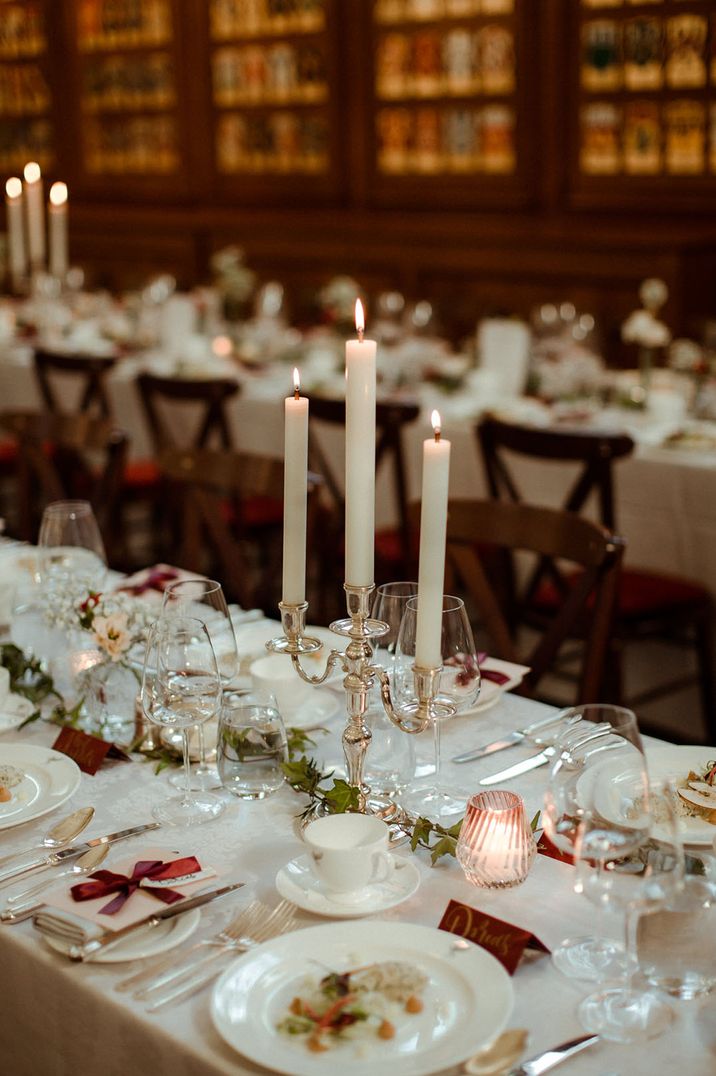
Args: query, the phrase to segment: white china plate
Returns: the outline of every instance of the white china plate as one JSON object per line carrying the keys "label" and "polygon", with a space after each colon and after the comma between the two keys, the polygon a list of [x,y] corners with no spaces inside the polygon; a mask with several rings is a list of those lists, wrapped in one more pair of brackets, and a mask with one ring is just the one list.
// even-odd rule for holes
{"label": "white china plate", "polygon": [[76,763],[65,755],[51,749],[23,743],[0,744],[0,764],[11,765],[24,772],[25,778],[11,790],[12,798],[8,803],[0,803],[0,829],[9,828],[40,817],[54,810],[69,799],[80,785],[81,772]]}
{"label": "white china plate", "polygon": [[[459,1063],[504,1030],[514,1005],[513,987],[507,972],[491,954],[474,944],[463,949],[452,934],[422,925],[377,921],[353,923],[349,930],[344,923],[326,924],[297,931],[272,940],[243,955],[222,974],[213,991],[211,1016],[218,1032],[227,1043],[250,1060],[288,1076],[374,1076],[378,1072],[390,1072],[392,1076],[427,1076]],[[428,976],[423,1013],[404,1016],[393,1039],[341,1043],[322,1054],[310,1053],[303,1038],[282,1035],[276,1027],[294,996],[302,991],[307,976],[319,979],[329,970],[341,971],[381,961],[408,961]]]}
{"label": "white china plate", "polygon": [[306,730],[315,729],[334,717],[341,710],[342,701],[340,697],[330,690],[316,688],[311,692],[311,696],[294,711],[282,713],[285,726]]}
{"label": "white china plate", "polygon": [[[709,761],[716,760],[716,747],[673,745],[646,749],[646,754],[650,780],[674,778],[680,780],[686,777],[690,770],[701,771]],[[624,795],[628,795],[629,789],[624,790],[628,775],[623,770],[623,764],[615,762],[611,765],[607,764],[601,769],[596,779],[598,783],[594,791],[594,805],[601,815],[610,821],[619,821],[623,816],[619,806]],[[716,837],[716,827],[702,819],[680,816],[682,841],[690,845],[711,845]],[[657,839],[668,840],[668,830],[657,825],[653,832]]]}
{"label": "white china plate", "polygon": [[303,855],[285,865],[276,875],[276,888],[281,896],[306,911],[332,918],[358,918],[383,912],[402,903],[416,892],[420,884],[420,873],[416,865],[407,858],[395,857],[393,873],[385,880],[369,886],[355,900],[334,900],[327,894],[311,869],[310,855]]}
{"label": "white china plate", "polygon": [[[141,959],[160,954],[171,949],[185,941],[198,927],[201,917],[201,909],[195,908],[177,917],[153,927],[147,927],[128,937],[92,958],[92,963],[117,963]],[[44,939],[53,950],[66,955],[68,947],[62,940],[43,935]]]}

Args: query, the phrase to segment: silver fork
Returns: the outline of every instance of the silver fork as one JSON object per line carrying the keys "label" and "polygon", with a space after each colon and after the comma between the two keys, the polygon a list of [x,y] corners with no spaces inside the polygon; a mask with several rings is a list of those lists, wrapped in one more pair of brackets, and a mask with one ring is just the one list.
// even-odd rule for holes
{"label": "silver fork", "polygon": [[[251,931],[257,926],[268,911],[267,907],[259,901],[253,901],[218,932],[211,936],[194,943],[182,955],[171,954],[116,984],[114,990],[120,993],[128,992],[156,979],[155,985],[159,985],[179,973],[178,964],[182,965],[191,954],[210,946],[231,943],[238,933]],[[182,971],[187,972],[188,967],[184,967]],[[169,975],[165,977],[163,973],[168,971]]]}
{"label": "silver fork", "polygon": [[224,932],[226,939],[215,943],[218,950],[195,962],[189,967],[184,967],[161,976],[132,994],[135,1000],[151,1001],[153,1009],[195,992],[219,973],[220,968],[214,966],[215,962],[228,952],[236,954],[295,928],[296,923],[294,906],[283,900],[269,915],[266,906],[260,906],[259,919],[247,929],[245,924]]}

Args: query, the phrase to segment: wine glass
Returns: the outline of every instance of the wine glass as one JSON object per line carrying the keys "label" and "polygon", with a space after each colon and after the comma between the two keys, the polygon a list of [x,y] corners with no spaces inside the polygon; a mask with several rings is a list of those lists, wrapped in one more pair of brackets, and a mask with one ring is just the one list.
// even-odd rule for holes
{"label": "wine glass", "polygon": [[635,714],[626,708],[605,704],[587,704],[562,711],[562,732],[556,740],[543,813],[544,832],[559,850],[579,858],[580,824],[591,818],[599,828],[599,845],[591,850],[590,859],[599,866],[586,889],[584,874],[577,873],[576,892],[587,892],[597,906],[597,921],[594,936],[565,939],[553,952],[552,958],[556,967],[567,977],[597,981],[623,969],[623,950],[620,944],[605,937],[604,913],[613,900],[608,883],[607,861],[626,856],[641,837],[635,826],[625,827],[610,820],[623,809],[621,797],[632,803],[638,789],[643,793],[647,780],[647,768]]}
{"label": "wine glass", "polygon": [[[649,929],[649,917],[672,906],[684,886],[685,859],[679,831],[675,788],[668,782],[655,782],[646,786],[646,792],[636,786],[631,800],[624,795],[609,802],[609,832],[618,827],[624,833],[632,832],[630,857],[625,862],[624,851],[610,852],[611,839],[603,837],[603,820],[591,817],[583,822],[581,839],[583,859],[596,851],[603,856],[609,856],[609,883],[618,901],[626,910],[625,924],[626,948],[629,957],[622,985],[599,990],[585,999],[579,1006],[578,1015],[585,1029],[611,1041],[630,1043],[646,1040],[660,1034],[670,1022],[673,1014],[670,1005],[659,993],[636,985],[635,978],[639,968],[638,935]],[[661,937],[661,944],[671,944],[671,939]],[[663,922],[656,930],[663,930]]]}
{"label": "wine glass", "polygon": [[[476,703],[480,689],[480,675],[474,639],[464,603],[459,597],[443,594],[442,607],[441,650],[442,667],[436,703],[454,705],[456,714],[468,710]],[[397,640],[394,679],[395,694],[399,703],[415,702],[415,694],[412,668],[415,662],[418,598],[409,598],[406,604]],[[423,810],[432,817],[441,818],[464,811],[467,798],[456,798],[440,785],[440,761],[441,717],[432,721],[433,734],[434,768],[432,781],[427,785],[416,787],[410,797],[416,809]]]}
{"label": "wine glass", "polygon": [[[204,578],[177,580],[166,587],[163,597],[162,615],[176,615],[196,617],[205,624],[214,650],[223,686],[227,687],[239,673],[239,658],[232,620],[221,584],[217,581]],[[192,768],[192,788],[196,790],[217,788],[221,787],[221,780],[216,767],[208,764],[205,741],[204,726],[200,723],[197,728],[199,763]],[[170,781],[177,783],[178,776]]]}
{"label": "wine glass", "polygon": [[[366,758],[365,769],[365,780],[374,792],[391,797],[402,793],[415,774],[415,750],[414,737],[405,734],[392,723],[385,712],[380,696],[380,690],[376,685],[374,697],[366,717],[372,732],[371,746]],[[392,683],[396,649],[400,625],[408,599],[416,596],[418,591],[417,582],[400,581],[383,584],[377,588],[371,615],[389,626],[385,636],[377,638],[373,659],[374,664],[386,670]]]}
{"label": "wine glass", "polygon": [[192,794],[189,743],[189,730],[218,716],[222,701],[221,680],[216,659],[206,626],[198,619],[178,616],[160,617],[151,630],[146,651],[141,690],[142,705],[146,718],[161,728],[181,729],[185,784],[183,794],[154,807],[154,816],[163,824],[185,826],[212,820],[224,810],[224,804],[210,793]]}
{"label": "wine glass", "polygon": [[70,590],[78,595],[85,591],[102,589],[106,580],[107,560],[101,533],[91,505],[86,501],[68,501],[52,502],[44,508],[38,539],[40,580],[51,590]]}

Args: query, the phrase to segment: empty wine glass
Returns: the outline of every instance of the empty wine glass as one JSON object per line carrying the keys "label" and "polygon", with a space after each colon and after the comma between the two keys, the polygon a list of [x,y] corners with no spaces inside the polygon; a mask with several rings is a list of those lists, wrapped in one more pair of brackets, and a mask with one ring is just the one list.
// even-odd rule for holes
{"label": "empty wine glass", "polygon": [[201,725],[219,715],[222,699],[222,686],[215,655],[206,627],[202,621],[190,617],[171,616],[159,618],[151,630],[146,651],[141,690],[142,705],[146,718],[161,728],[181,729],[185,784],[183,794],[156,806],[153,812],[158,821],[168,825],[185,826],[212,820],[223,811],[224,805],[218,798],[208,793],[197,795],[192,793],[189,745],[189,732],[193,725]]}
{"label": "empty wine glass", "polygon": [[[625,925],[627,961],[623,985],[603,989],[587,997],[579,1006],[579,1017],[585,1029],[611,1041],[630,1043],[646,1040],[660,1034],[670,1022],[673,1014],[670,1006],[660,993],[636,985],[636,975],[639,970],[638,933],[648,929],[650,917],[671,906],[684,887],[684,854],[679,833],[675,789],[668,783],[656,782],[647,785],[645,793],[636,785],[631,799],[624,794],[618,799],[610,799],[607,810],[608,834],[617,831],[634,834],[624,845],[630,848],[629,858],[625,860],[624,849],[616,853],[610,836],[604,837],[603,819],[591,817],[582,823],[583,858],[596,851],[599,855],[612,857],[608,863],[609,884],[619,902],[626,910]],[[662,944],[671,945],[671,940],[662,938]]]}
{"label": "empty wine glass", "polygon": [[[239,673],[239,658],[233,625],[222,586],[218,581],[202,578],[175,581],[166,587],[163,597],[163,615],[177,615],[195,617],[205,624],[214,650],[223,686],[227,687]],[[197,730],[199,761],[192,769],[192,788],[196,790],[221,788],[221,781],[217,768],[207,761],[204,725],[198,724]],[[173,783],[178,783],[180,777],[170,778]]]}
{"label": "empty wine glass", "polygon": [[563,731],[554,744],[554,760],[551,767],[543,814],[544,833],[559,850],[579,858],[579,848],[584,849],[582,824],[593,820],[597,834],[586,858],[600,868],[587,881],[583,870],[577,874],[576,890],[587,894],[597,906],[597,920],[593,936],[566,939],[553,951],[552,958],[556,967],[568,977],[596,981],[623,970],[623,946],[604,935],[604,912],[614,901],[608,875],[608,861],[625,857],[641,838],[636,826],[625,827],[612,821],[622,796],[632,803],[636,791],[646,788],[647,768],[636,718],[633,712],[621,707],[604,704],[589,704],[562,711]]}
{"label": "empty wine glass", "polygon": [[[470,709],[476,703],[480,689],[480,675],[474,638],[463,600],[451,595],[444,595],[442,605],[441,651],[442,667],[436,703],[454,705],[456,714]],[[415,662],[418,598],[410,598],[406,605],[398,636],[394,673],[394,688],[398,703],[415,702],[412,668]],[[456,798],[440,785],[440,737],[442,718],[432,721],[433,733],[434,771],[432,780],[429,784],[416,787],[410,797],[414,807],[436,819],[465,811],[466,797]]]}
{"label": "empty wine glass", "polygon": [[88,501],[69,500],[53,502],[47,505],[43,513],[38,540],[40,581],[52,592],[58,590],[70,590],[78,595],[89,590],[101,590],[105,583],[107,559],[101,534],[91,505]]}

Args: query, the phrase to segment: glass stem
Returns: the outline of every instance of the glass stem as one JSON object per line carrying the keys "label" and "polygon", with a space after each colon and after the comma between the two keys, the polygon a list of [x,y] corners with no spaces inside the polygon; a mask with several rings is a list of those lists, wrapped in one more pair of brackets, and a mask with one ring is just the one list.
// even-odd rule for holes
{"label": "glass stem", "polygon": [[640,915],[638,906],[633,903],[628,903],[625,913],[625,946],[626,956],[624,980],[624,991],[630,991],[633,987],[634,978],[638,969],[637,944],[637,932]]}
{"label": "glass stem", "polygon": [[435,768],[434,773],[434,787],[435,791],[439,791],[440,787],[441,756],[441,737],[440,720],[437,716],[433,716],[433,735],[434,757]]}
{"label": "glass stem", "polygon": [[[606,896],[604,884],[605,874],[606,868],[604,858],[597,860],[597,867],[599,887],[599,898],[596,904],[596,911],[594,923],[594,936],[600,944],[604,944],[605,934],[606,906]],[[599,976],[599,982],[604,981],[604,974]]]}
{"label": "glass stem", "polygon": [[191,785],[192,781],[191,768],[189,737],[189,729],[185,727],[182,731],[183,760],[185,783],[183,803],[188,805],[191,801]]}
{"label": "glass stem", "polygon": [[199,760],[199,770],[205,770],[207,764],[205,744],[204,728],[203,724],[199,724],[196,726],[198,738]]}

